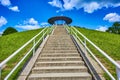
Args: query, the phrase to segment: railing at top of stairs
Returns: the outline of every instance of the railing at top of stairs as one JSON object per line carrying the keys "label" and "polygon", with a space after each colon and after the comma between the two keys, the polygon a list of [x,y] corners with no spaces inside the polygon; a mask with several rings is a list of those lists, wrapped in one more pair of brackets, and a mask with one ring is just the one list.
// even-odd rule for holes
{"label": "railing at top of stairs", "polygon": [[[13,53],[7,58],[3,61],[0,63],[0,80],[2,79],[2,69],[5,69],[2,67],[8,63],[6,62],[8,62],[13,58],[22,50],[28,45],[33,42],[33,46],[30,48],[31,49],[27,51],[27,52],[23,57],[14,67],[8,74],[4,79],[4,80],[8,80],[9,78],[13,73],[20,65],[28,56],[32,51],[33,56],[34,58],[35,52],[35,47],[39,44],[44,41],[45,37],[50,34],[51,34],[54,29],[54,26],[50,27],[46,27],[40,31],[40,32],[27,42],[21,47]],[[40,39],[37,39],[38,38]]]}
{"label": "railing at top of stairs", "polygon": [[[84,45],[85,50],[89,52],[90,54],[94,59],[95,61],[96,59],[96,61],[101,67],[108,75],[111,79],[112,80],[116,80],[113,76],[108,70],[99,60],[88,47],[86,44],[86,42],[90,43],[90,45],[91,45],[97,50],[106,58],[115,66],[116,66],[116,68],[117,80],[120,80],[120,65],[114,60],[109,56],[106,54],[108,53],[106,53],[97,46],[85,36],[79,31],[74,27],[68,27],[66,24],[65,27],[68,33],[70,33],[75,39],[76,40],[81,43],[82,43],[83,47]],[[84,40],[83,42],[79,36],[81,36]]]}

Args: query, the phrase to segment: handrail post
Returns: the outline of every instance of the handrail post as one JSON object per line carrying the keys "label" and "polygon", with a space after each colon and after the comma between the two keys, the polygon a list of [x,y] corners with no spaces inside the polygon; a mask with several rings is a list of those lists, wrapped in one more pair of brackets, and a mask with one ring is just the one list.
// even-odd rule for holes
{"label": "handrail post", "polygon": [[84,52],[86,55],[86,39],[84,37]]}
{"label": "handrail post", "polygon": [[72,34],[72,30],[70,26],[70,34]]}
{"label": "handrail post", "polygon": [[44,40],[44,30],[43,32],[43,42]]}
{"label": "handrail post", "polygon": [[2,80],[2,67],[0,67],[0,80]]}
{"label": "handrail post", "polygon": [[116,68],[116,71],[118,80],[120,80],[120,69],[118,68]]}
{"label": "handrail post", "polygon": [[71,33],[71,27],[69,28],[70,30],[70,35]]}
{"label": "handrail post", "polygon": [[53,34],[53,27],[55,26],[51,27],[51,34]]}
{"label": "handrail post", "polygon": [[53,34],[55,27],[53,25],[52,30],[52,34]]}
{"label": "handrail post", "polygon": [[51,32],[51,26],[49,29],[49,34],[48,32],[49,36]]}
{"label": "handrail post", "polygon": [[[116,68],[117,80],[120,80],[120,68],[116,67]],[[120,65],[120,61],[117,61],[119,65]]]}
{"label": "handrail post", "polygon": [[47,30],[47,35],[49,35],[49,27]]}
{"label": "handrail post", "polygon": [[33,41],[33,57],[35,54],[35,38]]}
{"label": "handrail post", "polygon": [[52,26],[50,29],[50,35],[52,32]]}
{"label": "handrail post", "polygon": [[77,37],[77,32],[73,31],[75,32],[75,36]]}

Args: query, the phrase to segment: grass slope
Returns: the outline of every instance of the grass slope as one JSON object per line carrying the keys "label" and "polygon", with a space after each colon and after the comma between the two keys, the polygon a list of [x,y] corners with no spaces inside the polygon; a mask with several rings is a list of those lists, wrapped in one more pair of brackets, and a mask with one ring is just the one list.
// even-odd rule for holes
{"label": "grass slope", "polygon": [[0,63],[2,61],[9,56],[15,51],[19,48],[34,36],[42,30],[40,29],[36,30],[33,30],[27,31],[16,33],[15,33],[8,35],[0,37]]}
{"label": "grass slope", "polygon": [[[93,42],[105,52],[112,58],[117,61],[119,60],[120,62],[120,52],[119,54],[120,50],[120,35],[116,34],[109,33],[105,32],[102,32],[94,30],[85,29],[81,28],[76,28],[82,33],[89,39]],[[111,64],[113,63],[111,63],[103,56],[96,50],[91,46],[87,43],[87,44],[89,47],[102,62],[110,71],[116,78],[116,74],[114,73],[116,73],[115,68],[116,67]],[[107,79],[109,80],[109,78]]]}
{"label": "grass slope", "polygon": [[[0,62],[1,62],[9,56],[24,44],[34,36],[39,33],[42,29],[41,27],[41,29],[26,31],[17,33],[9,34],[11,35],[1,36],[0,39]],[[11,69],[21,58],[22,57],[26,54],[24,53],[27,52],[27,51],[31,46],[33,43],[31,43],[17,55],[16,54],[16,58],[15,56],[11,61],[10,59],[10,63],[9,61],[5,68],[4,70],[3,68],[2,74],[2,78],[4,78],[7,73],[8,75],[8,73]],[[15,76],[17,75],[17,71],[18,73],[19,71],[20,70],[16,71]],[[11,80],[15,79],[13,78],[11,78]]]}

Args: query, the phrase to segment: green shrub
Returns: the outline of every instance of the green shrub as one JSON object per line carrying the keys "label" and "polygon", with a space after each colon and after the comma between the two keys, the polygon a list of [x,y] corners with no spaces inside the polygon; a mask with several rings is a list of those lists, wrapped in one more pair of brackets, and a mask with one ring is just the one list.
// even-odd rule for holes
{"label": "green shrub", "polygon": [[12,33],[19,32],[17,30],[12,27],[8,27],[3,33],[2,35],[7,35]]}

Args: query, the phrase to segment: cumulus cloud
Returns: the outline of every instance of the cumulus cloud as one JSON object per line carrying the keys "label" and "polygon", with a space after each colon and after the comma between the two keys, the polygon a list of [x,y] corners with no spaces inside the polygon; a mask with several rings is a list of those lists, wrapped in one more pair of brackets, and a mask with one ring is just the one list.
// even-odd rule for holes
{"label": "cumulus cloud", "polygon": [[39,25],[44,26],[50,25],[46,22],[43,22]]}
{"label": "cumulus cloud", "polygon": [[18,6],[13,6],[15,7],[9,7],[9,9],[13,11],[17,12],[21,11],[18,9]]}
{"label": "cumulus cloud", "polygon": [[83,7],[85,12],[92,13],[96,10],[101,8],[99,4],[96,2],[92,2],[88,4],[84,4],[84,6]]}
{"label": "cumulus cloud", "polygon": [[12,11],[16,12],[20,12],[19,8],[17,7],[19,6],[12,6],[12,5],[10,1],[11,0],[0,0],[1,5],[5,6]]}
{"label": "cumulus cloud", "polygon": [[21,29],[28,30],[37,29],[41,27],[38,25],[16,25],[16,27]]}
{"label": "cumulus cloud", "polygon": [[105,16],[103,19],[104,20],[108,20],[106,21],[113,22],[120,21],[120,15],[119,15],[116,13],[110,13],[106,15]]}
{"label": "cumulus cloud", "polygon": [[54,0],[50,2],[47,3],[49,4],[56,7],[61,8],[62,8],[62,4],[60,0]]}
{"label": "cumulus cloud", "polygon": [[33,18],[30,18],[28,21],[29,24],[37,25],[38,23],[38,21]]}
{"label": "cumulus cloud", "polygon": [[108,29],[107,26],[99,26],[98,30],[97,28],[96,30],[104,32]]}
{"label": "cumulus cloud", "polygon": [[6,24],[7,24],[7,22],[6,17],[5,19],[2,15],[0,18],[0,27]]}
{"label": "cumulus cloud", "polygon": [[10,0],[0,0],[1,4],[4,6],[10,6],[11,4]]}
{"label": "cumulus cloud", "polygon": [[64,3],[63,6],[65,10],[71,10],[75,8],[78,9],[82,6],[79,5],[81,4],[81,0],[63,0]]}
{"label": "cumulus cloud", "polygon": [[38,21],[33,18],[31,18],[29,19],[24,21],[23,24],[16,25],[15,27],[25,30],[29,30],[36,29],[40,28],[40,24],[39,26]]}
{"label": "cumulus cloud", "polygon": [[[99,0],[101,1],[97,0],[63,0],[63,2],[62,4],[60,0],[54,0],[50,2],[47,3],[52,3],[49,5],[55,5],[53,6],[58,7],[57,3],[58,5],[59,3],[61,7],[58,8],[62,9],[60,11],[70,10],[74,9],[78,9],[77,10],[82,8],[84,11],[85,12],[89,13],[93,13],[95,11],[104,7],[108,8],[111,7],[116,7],[120,6],[120,2],[116,0],[112,1],[114,0]],[[55,6],[56,3],[57,6]],[[59,12],[58,9],[57,12]]]}

